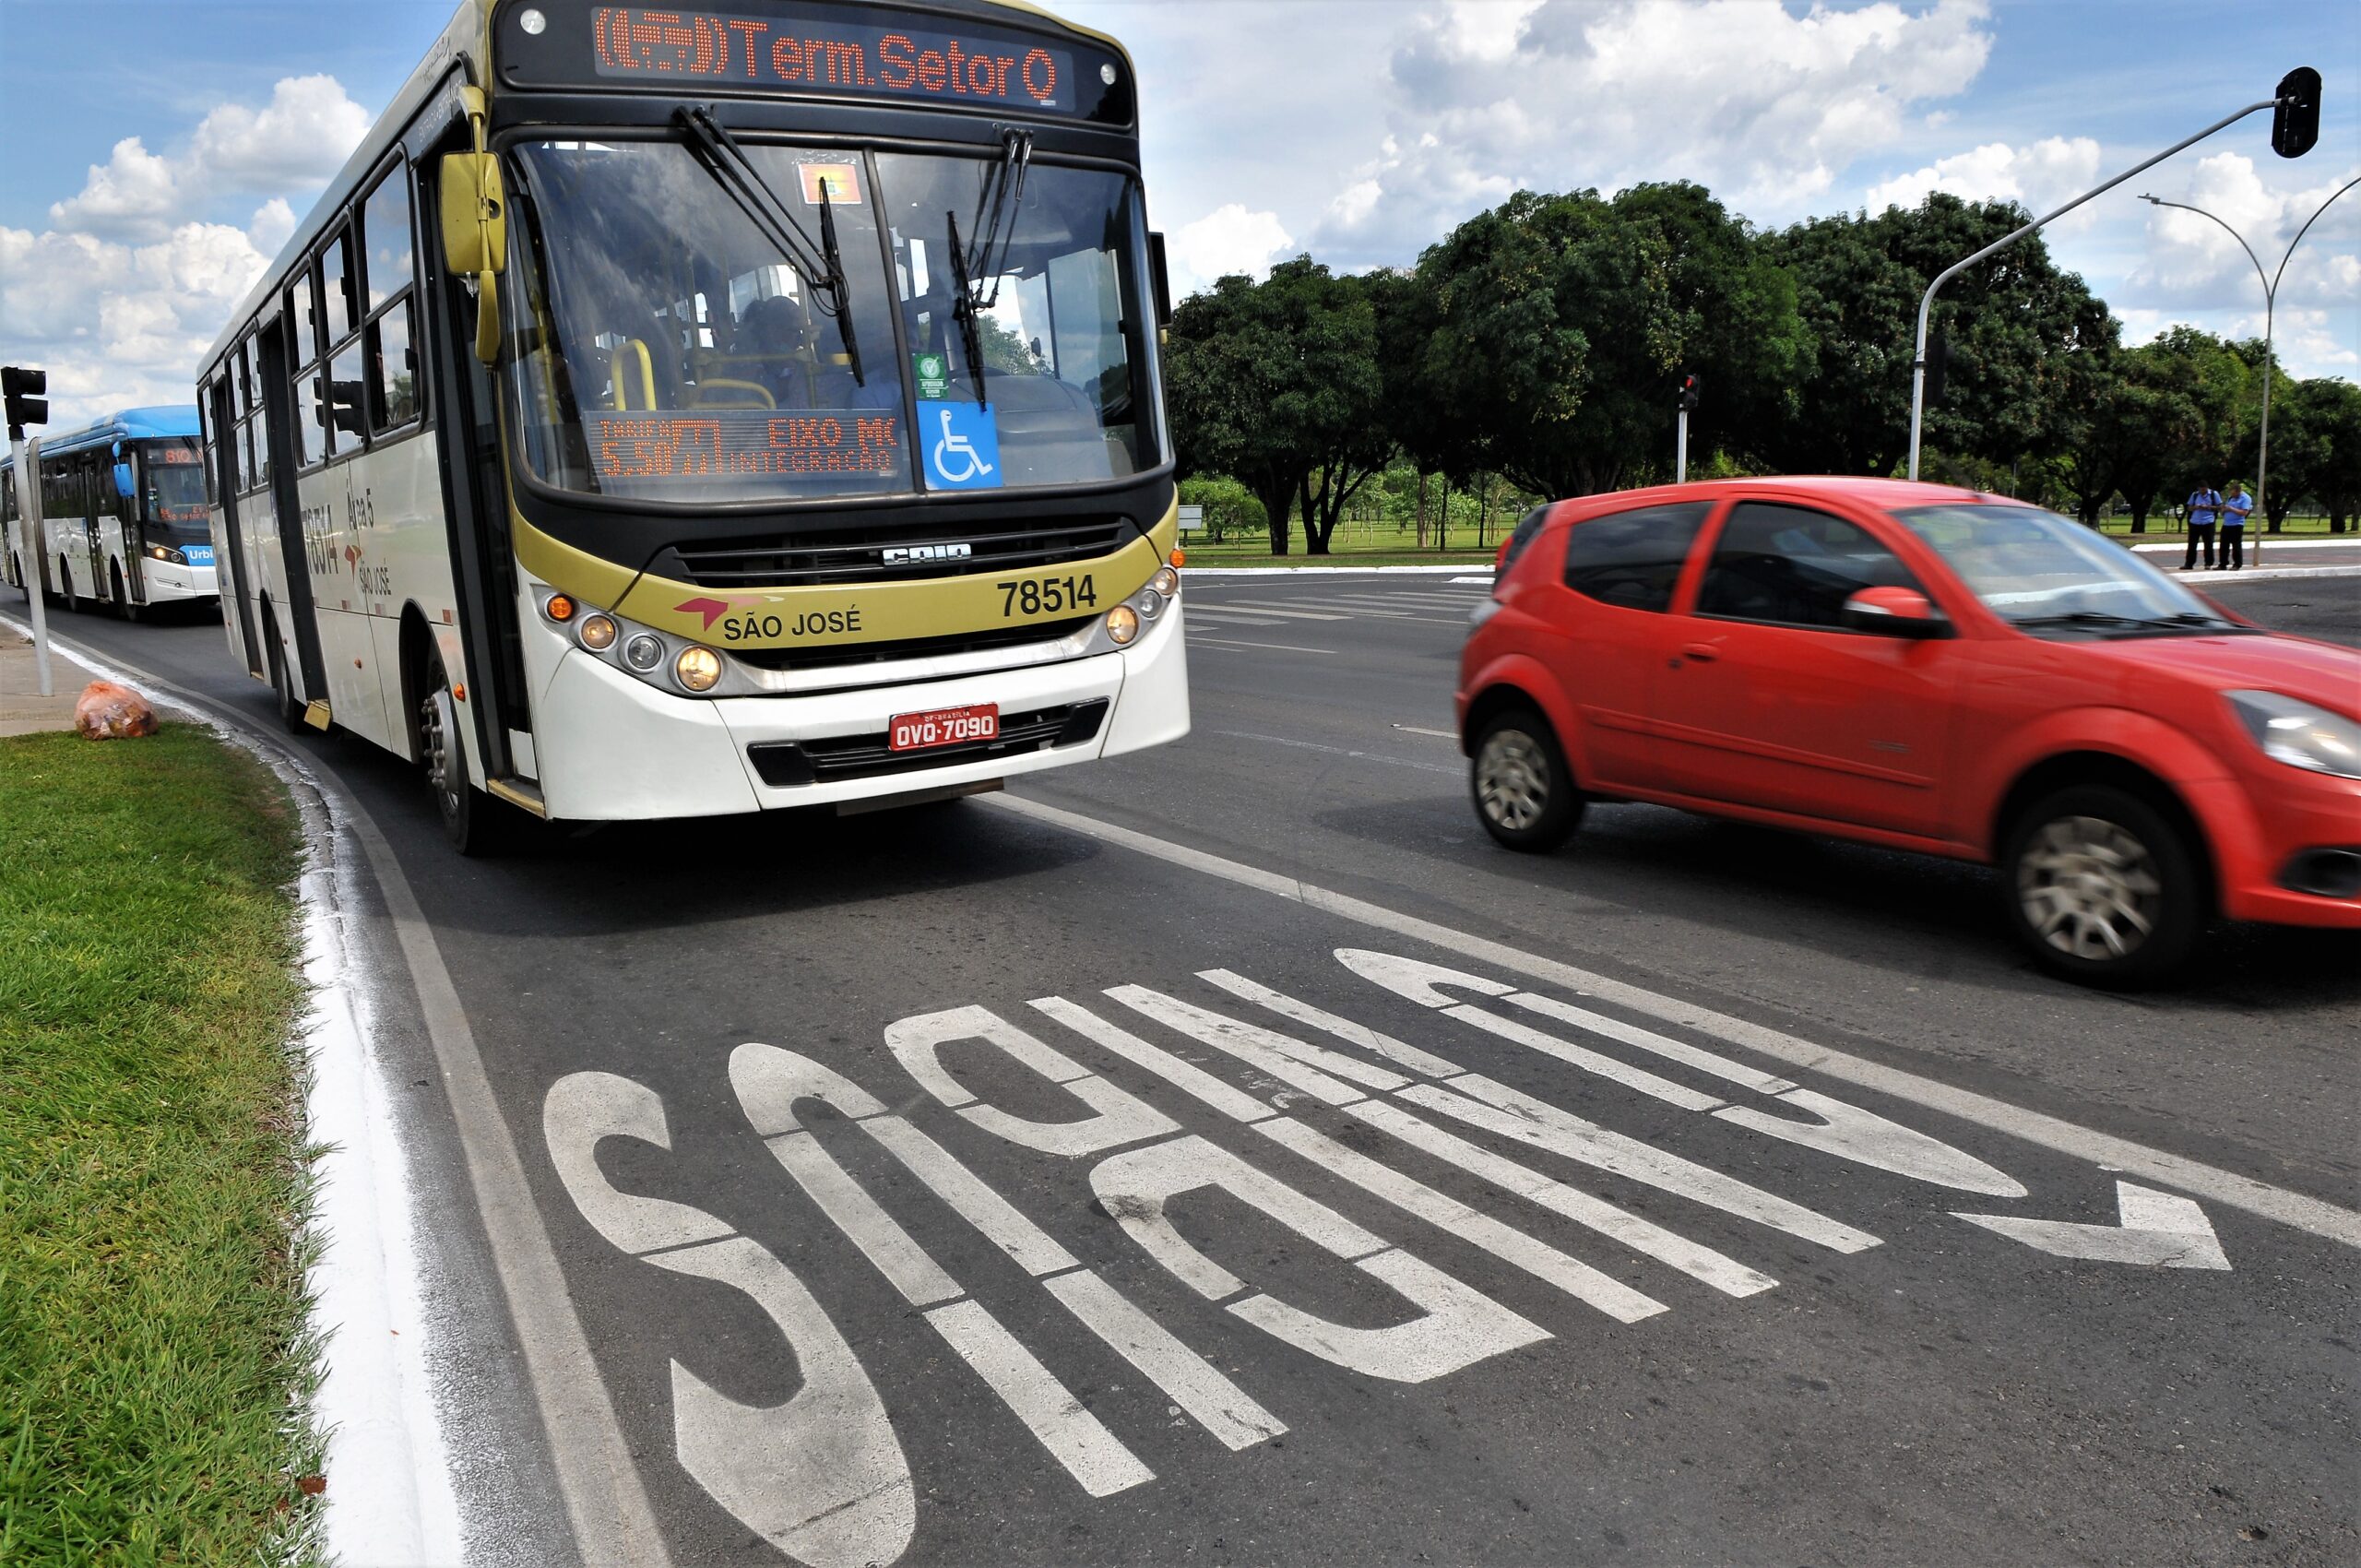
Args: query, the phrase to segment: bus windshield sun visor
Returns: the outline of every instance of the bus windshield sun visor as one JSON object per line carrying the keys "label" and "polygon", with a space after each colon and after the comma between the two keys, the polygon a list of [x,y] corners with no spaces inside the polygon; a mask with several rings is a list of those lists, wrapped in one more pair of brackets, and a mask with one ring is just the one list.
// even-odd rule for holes
{"label": "bus windshield sun visor", "polygon": [[824,181],[819,195],[821,237],[817,246],[778,198],[735,137],[704,106],[682,106],[673,115],[713,179],[761,232],[813,294],[822,314],[835,321],[856,385],[866,386],[856,332],[847,304],[849,291],[837,242],[830,192]]}

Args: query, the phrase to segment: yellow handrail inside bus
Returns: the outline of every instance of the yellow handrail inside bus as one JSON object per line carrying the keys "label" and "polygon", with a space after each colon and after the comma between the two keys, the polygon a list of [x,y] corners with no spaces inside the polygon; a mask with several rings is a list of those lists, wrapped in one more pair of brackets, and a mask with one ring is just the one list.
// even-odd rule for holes
{"label": "yellow handrail inside bus", "polygon": [[656,406],[651,358],[645,341],[631,338],[618,347],[612,356],[611,366],[616,410],[627,412],[631,408],[628,394],[627,363],[629,357],[635,354],[643,392],[643,407],[652,411]]}
{"label": "yellow handrail inside bus", "polygon": [[[718,377],[705,377],[697,384],[697,401],[702,405],[712,402],[706,394],[719,389],[746,395],[750,399],[760,399],[759,406],[773,410],[777,408],[776,398],[768,389],[757,383],[739,379]],[[750,400],[745,406],[757,406]]]}

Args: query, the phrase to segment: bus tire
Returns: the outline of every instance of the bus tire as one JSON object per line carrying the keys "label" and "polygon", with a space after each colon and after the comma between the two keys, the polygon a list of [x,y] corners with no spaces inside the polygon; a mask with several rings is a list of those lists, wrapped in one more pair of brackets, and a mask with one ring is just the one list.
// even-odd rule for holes
{"label": "bus tire", "polygon": [[296,699],[274,618],[266,611],[263,628],[274,705],[282,726],[291,734],[301,734],[304,729],[304,705]]}
{"label": "bus tire", "polygon": [[81,602],[73,584],[66,556],[62,555],[57,559],[60,583],[59,597],[62,609],[70,612],[79,612]]}
{"label": "bus tire", "polygon": [[428,658],[425,695],[421,700],[418,717],[421,757],[425,779],[450,842],[462,856],[481,859],[499,853],[512,837],[512,809],[473,786],[468,772],[463,732],[449,683],[438,655]]}
{"label": "bus tire", "polygon": [[110,562],[110,585],[112,602],[118,615],[127,622],[137,623],[142,617],[142,607],[133,602],[128,595],[119,562]]}

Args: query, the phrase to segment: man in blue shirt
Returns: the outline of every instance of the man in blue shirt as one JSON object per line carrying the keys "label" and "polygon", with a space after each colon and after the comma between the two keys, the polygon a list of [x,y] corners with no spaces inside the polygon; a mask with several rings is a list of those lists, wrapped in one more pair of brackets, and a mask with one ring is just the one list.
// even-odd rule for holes
{"label": "man in blue shirt", "polygon": [[2204,566],[2212,570],[2215,564],[2214,539],[2217,517],[2223,504],[2221,493],[2201,483],[2188,501],[2188,542],[2182,570],[2189,571],[2198,567],[2201,544]]}
{"label": "man in blue shirt", "polygon": [[2242,482],[2235,480],[2230,482],[2228,498],[2222,503],[2220,524],[2220,561],[2223,569],[2243,569],[2244,562],[2243,540],[2246,522],[2253,505],[2252,498],[2245,493]]}

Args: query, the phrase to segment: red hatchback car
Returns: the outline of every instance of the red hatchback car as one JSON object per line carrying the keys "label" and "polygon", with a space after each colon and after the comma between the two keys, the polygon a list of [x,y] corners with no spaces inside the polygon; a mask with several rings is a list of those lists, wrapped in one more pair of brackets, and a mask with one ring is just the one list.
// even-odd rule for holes
{"label": "red hatchback car", "polygon": [[1495,838],[1514,849],[1548,850],[1564,842],[1590,800],[1640,801],[1998,865],[2014,928],[2041,966],[2073,980],[2118,987],[2152,983],[2176,969],[2212,917],[2361,929],[2361,652],[2262,631],[2194,594],[2135,555],[2061,517],[1979,492],[1893,481],[1807,478],[1688,484],[1558,502],[1511,552],[1463,652],[1456,707],[1478,815]]}

